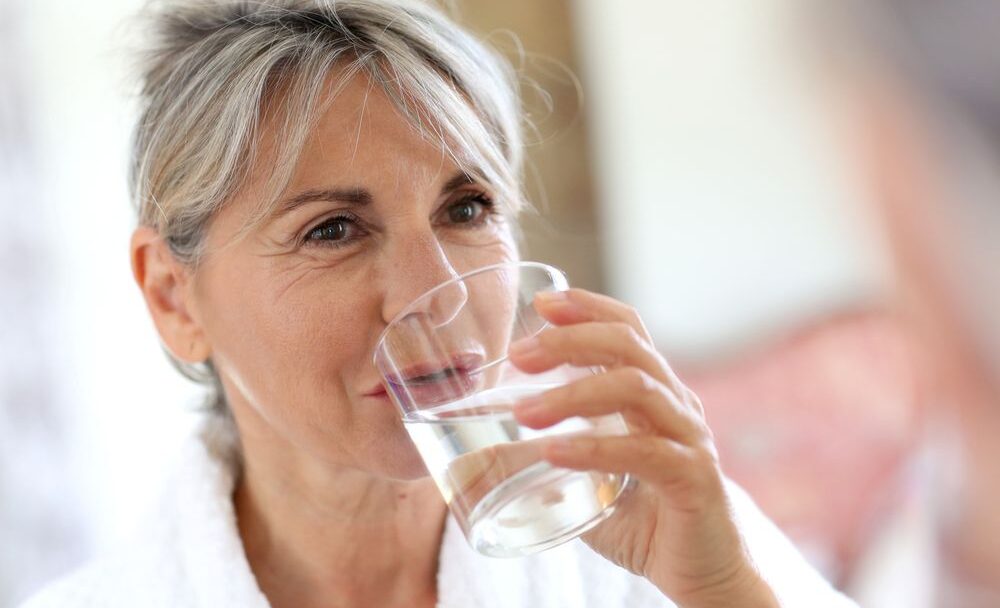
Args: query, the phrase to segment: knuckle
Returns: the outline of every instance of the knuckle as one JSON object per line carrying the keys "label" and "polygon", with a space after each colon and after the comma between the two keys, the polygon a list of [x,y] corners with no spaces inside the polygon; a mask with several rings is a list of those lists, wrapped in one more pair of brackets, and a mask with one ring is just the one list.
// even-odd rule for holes
{"label": "knuckle", "polygon": [[699,396],[693,391],[685,386],[684,385],[683,390],[685,403],[695,412],[700,419],[704,419],[705,412],[703,404]]}
{"label": "knuckle", "polygon": [[628,367],[621,370],[624,377],[624,382],[633,393],[644,396],[658,392],[659,388],[656,380],[643,370],[635,367]]}
{"label": "knuckle", "polygon": [[713,439],[713,433],[706,420],[702,417],[694,412],[688,411],[686,414],[699,437],[712,441]]}
{"label": "knuckle", "polygon": [[719,468],[719,457],[718,452],[714,443],[709,436],[704,436],[696,445],[692,456],[698,468],[702,470],[707,470]]}
{"label": "knuckle", "polygon": [[686,449],[684,472],[683,478],[689,489],[699,493],[706,489],[714,466],[709,458],[708,459],[701,449]]}
{"label": "knuckle", "polygon": [[641,316],[637,309],[627,304],[624,313],[629,325],[635,328],[645,328],[645,325]]}
{"label": "knuckle", "polygon": [[659,458],[661,454],[661,447],[655,438],[649,438],[639,442],[636,449],[637,455],[641,460],[647,462]]}
{"label": "knuckle", "polygon": [[641,343],[641,339],[635,328],[627,323],[621,322],[616,322],[612,324],[617,338],[625,342],[632,343]]}
{"label": "knuckle", "polygon": [[696,417],[691,417],[691,423],[694,434],[694,444],[695,448],[713,455],[717,458],[714,435],[711,429],[703,419]]}
{"label": "knuckle", "polygon": [[669,379],[677,376],[676,375],[672,367],[666,357],[655,348],[655,344],[647,343],[648,350],[652,358]]}

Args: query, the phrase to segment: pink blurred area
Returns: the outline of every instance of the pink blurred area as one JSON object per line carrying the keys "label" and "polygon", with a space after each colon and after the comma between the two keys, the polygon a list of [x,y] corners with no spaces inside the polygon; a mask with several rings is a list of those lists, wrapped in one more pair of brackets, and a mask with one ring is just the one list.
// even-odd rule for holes
{"label": "pink blurred area", "polygon": [[876,528],[897,508],[904,497],[903,476],[908,456],[918,440],[918,386],[910,343],[902,327],[889,315],[876,310],[840,314],[804,327],[718,366],[682,371],[682,377],[700,395],[716,438],[722,463],[729,476],[742,485],[825,573],[838,582],[846,581]]}

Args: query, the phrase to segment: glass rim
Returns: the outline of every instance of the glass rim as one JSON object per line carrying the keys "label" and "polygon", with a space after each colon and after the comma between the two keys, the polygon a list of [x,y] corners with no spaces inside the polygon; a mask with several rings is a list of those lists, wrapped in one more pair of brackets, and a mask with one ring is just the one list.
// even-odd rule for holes
{"label": "glass rim", "polygon": [[550,275],[560,276],[568,284],[568,279],[565,272],[554,266],[543,262],[520,260],[514,260],[493,264],[473,269],[437,285],[422,294],[416,299],[405,307],[390,320],[380,334],[373,349],[372,358],[373,365],[378,369],[378,356],[390,330],[401,319],[410,314],[420,301],[443,289],[482,273],[490,272],[509,267],[527,268],[534,268],[547,271]]}

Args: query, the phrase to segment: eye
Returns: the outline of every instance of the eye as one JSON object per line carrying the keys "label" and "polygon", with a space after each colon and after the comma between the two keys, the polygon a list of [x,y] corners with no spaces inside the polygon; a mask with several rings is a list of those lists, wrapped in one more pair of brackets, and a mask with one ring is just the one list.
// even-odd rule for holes
{"label": "eye", "polygon": [[308,243],[330,246],[342,246],[356,239],[360,230],[357,223],[353,218],[346,216],[338,216],[328,219],[311,229],[307,234],[304,240]]}
{"label": "eye", "polygon": [[486,195],[482,193],[476,193],[467,195],[458,201],[448,206],[447,211],[448,219],[451,223],[458,224],[467,224],[476,225],[482,223],[491,215],[495,213],[493,201]]}

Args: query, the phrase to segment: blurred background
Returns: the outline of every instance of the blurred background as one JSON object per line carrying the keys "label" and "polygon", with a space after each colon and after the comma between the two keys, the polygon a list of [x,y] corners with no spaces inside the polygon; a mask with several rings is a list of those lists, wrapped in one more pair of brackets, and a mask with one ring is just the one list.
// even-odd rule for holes
{"label": "blurred background", "polygon": [[[600,0],[454,0],[455,16],[507,54],[530,81],[524,91],[531,118],[529,188],[538,213],[525,216],[525,256],[565,268],[574,284],[610,294],[637,307],[664,354],[702,397],[728,473],[747,489],[825,575],[866,606],[921,606],[929,592],[913,574],[932,571],[936,553],[919,493],[926,471],[916,336],[899,320],[894,303],[899,282],[891,240],[884,238],[866,165],[860,162],[845,95],[854,65],[868,63],[852,53],[856,44],[802,0],[628,0],[613,3]],[[133,17],[141,0],[27,2],[0,0],[0,221],[5,228],[0,255],[0,607],[12,606],[41,585],[123,540],[154,493],[174,448],[193,423],[200,394],[167,364],[130,273],[126,248],[134,220],[126,189],[127,153],[135,111],[129,61]]]}

